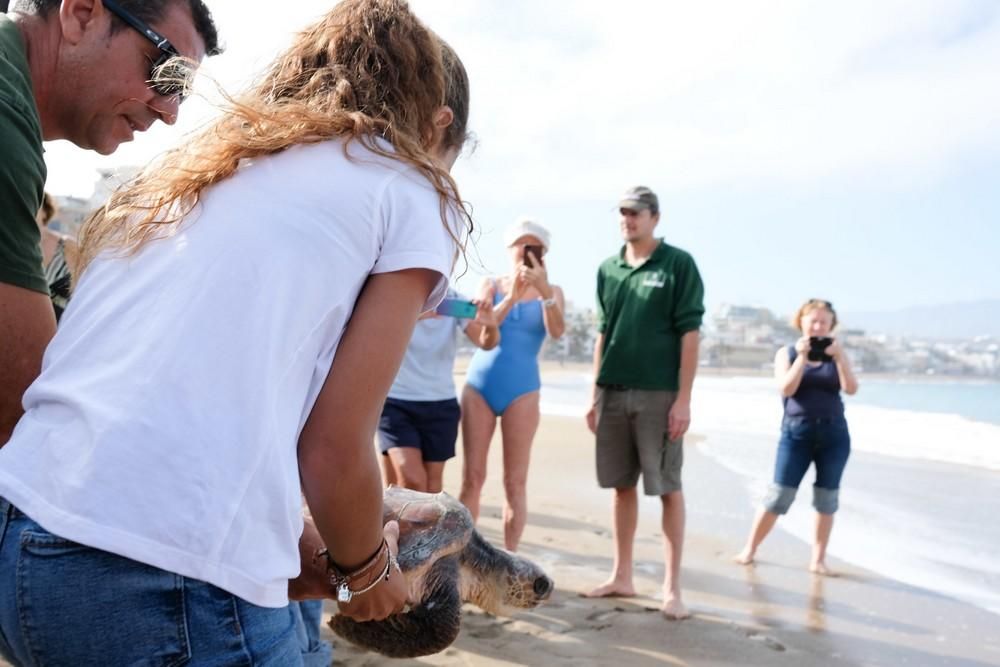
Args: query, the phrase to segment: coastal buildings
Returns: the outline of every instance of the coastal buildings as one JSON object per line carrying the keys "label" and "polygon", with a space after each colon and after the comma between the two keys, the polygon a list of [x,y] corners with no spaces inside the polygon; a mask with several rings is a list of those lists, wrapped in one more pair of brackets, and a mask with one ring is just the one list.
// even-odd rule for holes
{"label": "coastal buildings", "polygon": [[[1000,379],[1000,337],[983,336],[968,340],[932,340],[883,335],[851,327],[849,322],[843,324],[839,334],[858,372],[921,376],[952,376],[992,378]],[[788,317],[776,315],[768,309],[760,306],[723,304],[706,318],[702,334],[700,365],[705,368],[736,369],[759,372],[772,370],[775,351],[780,347],[793,343],[801,334],[791,326]],[[568,303],[566,315],[567,326],[566,333],[560,341],[548,341],[543,352],[544,358],[559,361],[587,362],[591,360],[596,333],[596,315],[592,309],[579,309]]]}
{"label": "coastal buildings", "polygon": [[74,236],[85,219],[95,210],[104,205],[118,186],[138,173],[138,167],[123,167],[118,169],[98,169],[99,176],[95,183],[93,192],[90,197],[86,198],[58,195],[53,195],[57,206],[57,212],[50,225],[54,230],[67,235]]}
{"label": "coastal buildings", "polygon": [[[898,375],[1000,378],[1000,336],[981,336],[965,339],[934,339],[884,334],[853,327],[851,322],[843,322],[839,334],[859,373],[886,373]],[[771,372],[776,349],[795,341],[801,334],[790,325],[788,315],[777,315],[766,307],[743,304],[723,304],[706,316],[702,334],[700,365],[705,368],[736,369],[758,372]],[[562,362],[587,362],[591,361],[596,334],[596,314],[593,309],[566,302],[566,333],[559,341],[547,341],[542,354],[545,359]],[[90,198],[55,196],[59,209],[52,223],[53,229],[73,236],[88,215],[106,202],[117,186],[134,176],[138,168],[127,167],[115,170],[101,169]],[[469,355],[475,349],[462,338],[458,354]]]}

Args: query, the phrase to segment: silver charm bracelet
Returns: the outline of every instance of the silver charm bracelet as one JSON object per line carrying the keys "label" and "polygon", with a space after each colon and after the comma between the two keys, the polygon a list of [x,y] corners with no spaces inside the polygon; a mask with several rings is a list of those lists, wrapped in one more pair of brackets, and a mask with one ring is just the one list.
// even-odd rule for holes
{"label": "silver charm bracelet", "polygon": [[360,590],[351,590],[348,586],[348,580],[335,574],[331,574],[331,585],[335,586],[337,590],[337,599],[339,603],[349,603],[355,596],[363,594],[371,590],[383,580],[389,581],[391,571],[394,567],[397,572],[401,572],[397,560],[389,550],[388,557],[384,571],[369,584]]}

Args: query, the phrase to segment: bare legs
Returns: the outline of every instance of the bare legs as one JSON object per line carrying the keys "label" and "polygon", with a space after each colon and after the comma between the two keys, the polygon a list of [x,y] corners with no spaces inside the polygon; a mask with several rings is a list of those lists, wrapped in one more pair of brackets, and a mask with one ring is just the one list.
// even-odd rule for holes
{"label": "bare legs", "polygon": [[[815,533],[809,570],[814,573],[822,575],[833,575],[826,564],[825,559],[833,524],[834,514],[817,513],[815,521]],[[750,566],[754,561],[757,549],[776,524],[779,515],[766,510],[760,509],[756,516],[747,542],[742,551],[732,558],[737,563]]]}
{"label": "bare legs", "polygon": [[[506,499],[503,514],[505,546],[509,551],[516,551],[526,522],[527,514],[526,486],[531,446],[540,421],[539,392],[531,392],[516,399],[508,406],[500,419],[503,444],[503,481]],[[462,424],[464,457],[462,489],[459,499],[477,519],[479,514],[481,492],[486,478],[488,451],[496,426],[496,417],[480,394],[469,386],[463,390],[462,402],[463,416]]]}
{"label": "bare legs", "polygon": [[680,584],[680,571],[682,556],[686,515],[683,495],[682,491],[675,491],[661,496],[663,508],[662,525],[664,537],[664,553],[665,573],[663,585],[664,602],[661,611],[665,617],[671,620],[679,620],[689,617],[690,613],[682,602]]}
{"label": "bare legs", "polygon": [[827,514],[817,513],[815,527],[815,538],[810,565],[810,571],[817,574],[824,575],[830,575],[832,574],[826,565],[825,558],[828,545],[833,524],[833,514]]}
{"label": "bare legs", "polygon": [[420,491],[427,491],[427,477],[424,468],[421,450],[417,447],[397,446],[388,450],[388,456],[393,472],[395,483],[405,488]]}
{"label": "bare legs", "polygon": [[478,519],[480,508],[480,497],[486,476],[488,450],[496,425],[496,417],[486,402],[476,390],[466,386],[462,394],[462,419],[461,424],[464,456],[462,482],[460,500],[470,511],[474,520]]}
{"label": "bare legs", "polygon": [[[633,547],[638,518],[638,493],[635,487],[615,489],[613,520],[613,532],[615,552],[612,574],[608,580],[584,596],[588,597],[629,597],[635,595],[633,576]],[[661,611],[668,619],[677,620],[689,617],[690,613],[682,602],[680,586],[680,570],[682,559],[685,519],[684,499],[681,490],[661,496],[663,512],[661,522],[664,539],[664,555],[665,571],[663,585],[664,602]]]}
{"label": "bare legs", "polygon": [[732,559],[739,564],[747,565],[752,564],[758,547],[775,525],[779,515],[760,508],[757,513],[747,542],[743,550]]}
{"label": "bare legs", "polygon": [[506,549],[513,552],[517,550],[527,520],[527,506],[526,489],[531,447],[540,421],[539,392],[532,392],[515,399],[507,408],[501,418],[501,427],[503,443],[503,459],[504,463],[503,482],[505,494],[505,504],[503,512],[504,536]]}
{"label": "bare legs", "polygon": [[388,450],[388,455],[383,457],[384,476],[387,485],[393,484],[417,491],[432,493],[439,493],[442,489],[442,483],[444,462],[424,462],[420,448],[415,447],[397,446]]}
{"label": "bare legs", "polygon": [[382,463],[383,475],[383,480],[386,487],[394,485],[398,485],[398,479],[396,475],[395,470],[389,456],[379,453],[379,456]]}
{"label": "bare legs", "polygon": [[638,519],[638,493],[635,487],[615,489],[613,505],[613,536],[615,550],[612,574],[608,580],[585,595],[587,597],[630,597],[635,595],[633,579],[633,545]]}

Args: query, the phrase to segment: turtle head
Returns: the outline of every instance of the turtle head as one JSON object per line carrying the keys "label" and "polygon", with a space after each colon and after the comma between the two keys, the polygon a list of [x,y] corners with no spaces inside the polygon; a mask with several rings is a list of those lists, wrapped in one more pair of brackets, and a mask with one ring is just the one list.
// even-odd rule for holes
{"label": "turtle head", "polygon": [[462,600],[472,603],[493,614],[505,614],[518,609],[529,609],[537,606],[550,597],[555,584],[538,565],[523,557],[494,547],[481,537],[478,532],[473,531],[471,538],[460,556],[460,584]]}

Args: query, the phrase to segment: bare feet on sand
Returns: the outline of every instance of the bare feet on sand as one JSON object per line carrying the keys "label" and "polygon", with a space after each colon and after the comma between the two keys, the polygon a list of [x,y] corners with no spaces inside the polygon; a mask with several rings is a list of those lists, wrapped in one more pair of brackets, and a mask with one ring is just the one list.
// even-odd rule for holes
{"label": "bare feet on sand", "polygon": [[824,561],[819,561],[810,563],[809,571],[820,576],[837,577],[838,574],[830,570],[826,565]]}
{"label": "bare feet on sand", "polygon": [[679,597],[668,597],[661,608],[661,612],[666,619],[671,620],[681,620],[689,618],[691,614]]}
{"label": "bare feet on sand", "polygon": [[582,593],[582,597],[589,598],[620,597],[634,597],[636,594],[633,584],[629,582],[620,582],[612,579],[597,587],[588,592]]}
{"label": "bare feet on sand", "polygon": [[732,560],[736,563],[742,565],[750,565],[754,563],[755,553],[745,548],[744,550],[732,557]]}

